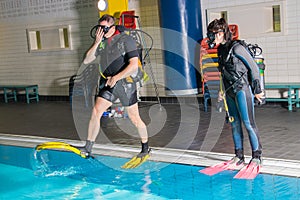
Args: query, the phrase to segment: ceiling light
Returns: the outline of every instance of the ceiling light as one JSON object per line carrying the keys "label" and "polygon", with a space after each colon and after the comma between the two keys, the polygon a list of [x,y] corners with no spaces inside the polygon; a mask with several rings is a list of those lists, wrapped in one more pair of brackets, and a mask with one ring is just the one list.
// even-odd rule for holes
{"label": "ceiling light", "polygon": [[105,11],[106,10],[108,5],[107,0],[99,0],[98,3],[98,7],[99,11]]}

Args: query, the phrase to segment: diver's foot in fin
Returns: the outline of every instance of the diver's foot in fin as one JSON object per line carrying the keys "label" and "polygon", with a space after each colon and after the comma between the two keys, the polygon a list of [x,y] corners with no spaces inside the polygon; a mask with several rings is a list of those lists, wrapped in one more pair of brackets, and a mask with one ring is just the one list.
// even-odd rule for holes
{"label": "diver's foot in fin", "polygon": [[80,155],[81,157],[86,159],[92,157],[93,157],[90,151],[89,153],[85,147],[75,147],[78,148],[80,151]]}
{"label": "diver's foot in fin", "polygon": [[87,140],[85,146],[81,147],[77,147],[75,146],[76,148],[80,150],[80,156],[83,158],[94,158],[91,153],[93,145],[94,145],[94,142]]}
{"label": "diver's foot in fin", "polygon": [[151,148],[150,150],[149,148],[148,152],[142,152],[140,153],[136,156],[135,156],[129,161],[122,166],[122,168],[127,169],[136,168],[138,167],[147,160],[149,159],[150,155]]}
{"label": "diver's foot in fin", "polygon": [[252,158],[248,165],[247,165],[240,170],[234,177],[234,178],[239,179],[253,179],[259,174],[262,164],[261,158]]}
{"label": "diver's foot in fin", "polygon": [[82,149],[85,149],[85,147],[80,147],[68,144],[69,143],[61,142],[46,142],[41,144],[40,144],[35,147],[35,150],[38,151],[47,149],[51,149],[61,151],[72,152],[84,158],[87,158],[87,154],[86,153],[82,153]]}
{"label": "diver's foot in fin", "polygon": [[243,167],[244,167],[245,162],[244,157],[240,158],[236,156],[232,158],[230,163],[229,164],[227,168],[229,170],[239,170]]}
{"label": "diver's foot in fin", "polygon": [[244,157],[240,158],[236,156],[231,159],[231,160],[220,163],[209,167],[207,167],[199,171],[201,173],[211,176],[221,172],[225,170],[237,170],[241,169],[244,165]]}

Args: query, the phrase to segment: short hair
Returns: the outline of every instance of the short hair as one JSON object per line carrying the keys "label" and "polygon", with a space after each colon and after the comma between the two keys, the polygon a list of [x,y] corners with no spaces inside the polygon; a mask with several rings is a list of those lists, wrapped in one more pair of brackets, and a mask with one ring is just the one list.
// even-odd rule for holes
{"label": "short hair", "polygon": [[101,23],[102,21],[106,21],[111,24],[113,24],[111,25],[115,24],[115,19],[112,15],[106,14],[104,14],[98,21],[98,23]]}
{"label": "short hair", "polygon": [[228,42],[232,40],[232,35],[230,31],[229,27],[225,19],[223,18],[219,18],[221,19],[216,19],[211,22],[210,23],[207,28],[208,33],[209,32],[213,32],[222,31],[224,32],[224,39]]}

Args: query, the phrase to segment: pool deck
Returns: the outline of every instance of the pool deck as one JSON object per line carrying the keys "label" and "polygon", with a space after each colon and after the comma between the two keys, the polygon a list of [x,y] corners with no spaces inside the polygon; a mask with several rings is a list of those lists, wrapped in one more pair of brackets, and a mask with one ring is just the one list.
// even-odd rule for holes
{"label": "pool deck", "polygon": [[[230,159],[233,155],[233,145],[231,134],[230,125],[224,122],[224,113],[217,113],[213,107],[209,112],[203,112],[203,106],[195,103],[165,104],[160,105],[149,102],[141,102],[140,107],[140,113],[147,126],[149,133],[149,140],[152,150],[151,160],[206,166]],[[42,102],[28,104],[20,102],[11,102],[7,104],[0,102],[0,144],[15,145],[33,147],[43,142],[50,141],[62,141],[79,145],[84,143],[89,116],[90,108],[82,110],[72,109],[69,102],[62,102],[40,101]],[[300,125],[300,109],[295,109],[291,112],[277,104],[268,104],[261,107],[255,107],[256,122],[260,132],[260,136],[263,147],[263,165],[262,172],[265,173],[300,177],[300,139],[299,135]],[[139,137],[128,119],[120,118],[102,118],[101,123],[102,128],[92,152],[96,154],[118,156],[128,158],[139,152]],[[245,147],[246,161],[250,160],[251,153],[246,130],[245,133]]]}

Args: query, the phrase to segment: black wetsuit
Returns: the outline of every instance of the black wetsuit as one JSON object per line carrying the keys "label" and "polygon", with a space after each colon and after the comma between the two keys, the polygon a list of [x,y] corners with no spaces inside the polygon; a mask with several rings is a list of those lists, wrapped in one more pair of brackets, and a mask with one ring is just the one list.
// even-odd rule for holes
{"label": "black wetsuit", "polygon": [[235,120],[231,123],[232,127],[232,131],[236,154],[240,157],[242,156],[244,147],[243,144],[243,137],[242,121],[247,130],[252,150],[252,157],[260,157],[262,152],[262,146],[259,138],[258,129],[255,122],[254,109],[254,98],[253,93],[256,94],[262,93],[259,82],[259,70],[257,65],[245,47],[237,41],[231,43],[227,43],[218,47],[219,65],[226,93],[226,98],[228,105],[229,113]]}
{"label": "black wetsuit", "polygon": [[100,71],[103,75],[100,80],[98,96],[103,98],[111,102],[113,102],[118,99],[119,99],[123,106],[131,106],[137,102],[137,92],[135,83],[129,83],[124,79],[119,80],[114,87],[105,86],[106,80],[104,77],[114,76],[127,67],[129,63],[129,59],[134,57],[138,57],[138,53],[136,45],[136,41],[131,37],[124,33],[120,33],[102,42],[97,52],[96,51],[96,56],[100,55]]}

